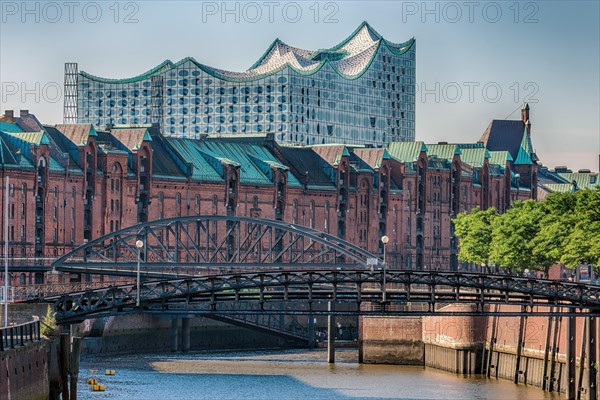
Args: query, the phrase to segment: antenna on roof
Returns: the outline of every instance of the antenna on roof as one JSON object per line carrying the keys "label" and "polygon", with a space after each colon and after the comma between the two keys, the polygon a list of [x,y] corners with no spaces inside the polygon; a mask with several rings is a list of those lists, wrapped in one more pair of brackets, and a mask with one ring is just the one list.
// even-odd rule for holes
{"label": "antenna on roof", "polygon": [[504,118],[505,120],[512,116],[517,110],[521,109],[521,105],[520,105],[508,115]]}

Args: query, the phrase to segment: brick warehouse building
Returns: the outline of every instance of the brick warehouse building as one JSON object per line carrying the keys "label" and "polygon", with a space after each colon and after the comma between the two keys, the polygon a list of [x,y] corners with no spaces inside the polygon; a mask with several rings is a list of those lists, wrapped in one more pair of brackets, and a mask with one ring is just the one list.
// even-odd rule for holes
{"label": "brick warehouse building", "polygon": [[[17,117],[9,110],[0,119],[0,153],[2,168],[1,206],[4,211],[4,177],[9,176],[9,239],[13,285],[44,283],[48,277],[41,272],[17,272],[19,265],[45,264],[86,242],[127,226],[146,221],[188,215],[232,215],[274,219],[307,226],[336,235],[375,253],[381,252],[380,236],[390,236],[387,252],[390,268],[437,269],[458,269],[457,246],[450,219],[459,212],[477,207],[504,210],[516,199],[536,198],[538,165],[531,141],[528,107],[523,107],[522,120],[499,128],[503,121],[493,121],[478,143],[463,144],[408,142],[393,142],[386,148],[372,148],[339,144],[295,147],[276,144],[273,135],[226,135],[188,139],[163,136],[156,126],[116,126],[106,131],[97,130],[90,124],[44,126],[25,109]],[[92,277],[60,276],[56,280],[88,280]]]}

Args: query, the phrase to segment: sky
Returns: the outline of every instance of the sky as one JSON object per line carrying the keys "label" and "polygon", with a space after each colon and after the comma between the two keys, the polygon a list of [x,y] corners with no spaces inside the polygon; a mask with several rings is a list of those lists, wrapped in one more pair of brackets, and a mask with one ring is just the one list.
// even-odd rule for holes
{"label": "sky", "polygon": [[521,102],[527,101],[531,106],[532,141],[542,164],[551,167],[564,164],[574,170],[586,168],[598,171],[600,148],[600,1],[367,1],[261,1],[239,2],[205,1],[0,1],[0,109],[28,109],[46,124],[62,123],[64,62],[77,62],[80,70],[103,77],[124,78],[141,74],[167,59],[174,61],[190,56],[202,63],[218,68],[239,71],[247,70],[277,37],[295,47],[314,49],[331,47],[347,37],[364,20],[389,41],[402,42],[414,37],[417,43],[416,84],[416,141],[476,142],[492,119],[519,119]]}

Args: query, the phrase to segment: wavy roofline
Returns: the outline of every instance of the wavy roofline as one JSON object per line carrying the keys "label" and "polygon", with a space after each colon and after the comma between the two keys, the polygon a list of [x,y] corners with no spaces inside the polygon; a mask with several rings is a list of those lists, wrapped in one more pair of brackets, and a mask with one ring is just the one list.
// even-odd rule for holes
{"label": "wavy roofline", "polygon": [[[141,74],[128,78],[106,78],[93,75],[83,71],[78,72],[81,76],[96,82],[121,84],[138,82],[149,78],[163,72],[171,70],[189,61],[193,63],[201,70],[214,77],[225,81],[234,82],[249,82],[264,78],[275,74],[288,67],[299,74],[309,76],[319,72],[324,65],[329,63],[334,72],[344,79],[351,80],[357,79],[367,71],[381,47],[382,43],[394,54],[401,55],[409,51],[413,46],[416,41],[414,37],[403,43],[394,43],[385,39],[364,20],[354,31],[341,42],[331,48],[313,51],[311,55],[311,59],[324,52],[338,50],[346,44],[365,26],[380,38],[374,51],[370,59],[360,71],[353,75],[346,75],[333,65],[331,61],[327,59],[322,60],[312,70],[308,71],[301,70],[288,63],[283,64],[281,67],[253,76],[247,76],[233,77],[218,73],[219,69],[200,63],[192,57],[187,57],[175,63],[168,59],[155,67]],[[283,42],[277,37],[262,55],[246,72],[258,67],[265,58],[271,51],[275,45],[279,43],[292,47]],[[243,71],[238,74],[244,74]]]}

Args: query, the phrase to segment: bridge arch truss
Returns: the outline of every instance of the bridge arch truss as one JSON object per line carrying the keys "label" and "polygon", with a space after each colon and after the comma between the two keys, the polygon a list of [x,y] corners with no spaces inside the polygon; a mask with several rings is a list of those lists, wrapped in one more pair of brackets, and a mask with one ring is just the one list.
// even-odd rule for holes
{"label": "bridge arch truss", "polygon": [[52,265],[54,269],[65,272],[131,276],[137,269],[138,253],[136,241],[141,240],[144,244],[140,251],[140,267],[142,274],[150,277],[163,278],[202,275],[216,273],[280,269],[357,268],[367,267],[368,260],[377,259],[376,263],[381,263],[376,256],[353,244],[326,233],[302,226],[273,220],[231,216],[192,216],[160,220],[140,224],[119,230],[85,244],[55,261]]}

